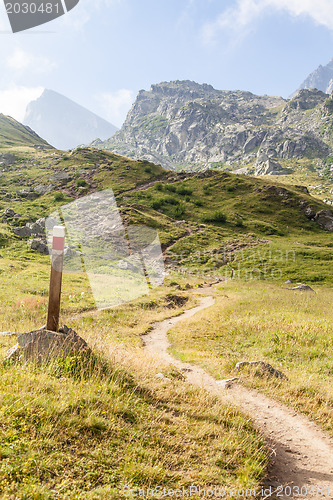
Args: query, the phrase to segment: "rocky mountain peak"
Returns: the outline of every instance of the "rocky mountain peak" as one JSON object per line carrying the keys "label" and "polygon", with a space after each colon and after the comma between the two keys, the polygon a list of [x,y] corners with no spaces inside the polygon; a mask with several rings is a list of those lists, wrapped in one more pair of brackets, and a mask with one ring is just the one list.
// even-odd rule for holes
{"label": "rocky mountain peak", "polygon": [[188,81],[173,81],[152,85],[150,91],[141,91],[131,109],[121,130],[112,137],[98,146],[135,159],[144,159],[158,163],[166,168],[199,170],[209,168],[249,165],[253,171],[284,172],[278,160],[283,159],[318,156],[323,157],[331,152],[331,136],[330,125],[333,115],[327,94],[317,89],[301,89],[290,101],[274,96],[259,96],[246,91],[237,91],[216,90],[212,86]]}
{"label": "rocky mountain peak", "polygon": [[304,80],[296,92],[291,95],[293,96],[296,94],[298,90],[303,89],[317,89],[322,91],[328,94],[332,92],[333,88],[333,57],[328,64],[324,65],[319,65],[317,69],[310,73],[308,77]]}

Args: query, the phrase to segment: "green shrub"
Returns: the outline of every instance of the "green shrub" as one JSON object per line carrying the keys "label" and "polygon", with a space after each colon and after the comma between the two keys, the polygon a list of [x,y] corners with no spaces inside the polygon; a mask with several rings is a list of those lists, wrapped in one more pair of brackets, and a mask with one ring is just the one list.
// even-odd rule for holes
{"label": "green shrub", "polygon": [[163,191],[163,184],[161,182],[157,182],[154,187],[155,189],[159,191]]}
{"label": "green shrub", "polygon": [[193,191],[192,189],[184,187],[185,186],[179,186],[176,191],[178,194],[183,196],[188,195],[188,196],[192,195]]}
{"label": "green shrub", "polygon": [[64,194],[62,192],[59,192],[55,193],[54,197],[54,201],[56,202],[61,201],[63,201],[65,198]]}
{"label": "green shrub", "polygon": [[174,213],[174,217],[175,219],[179,219],[185,215],[185,208],[181,205],[179,205],[175,208]]}
{"label": "green shrub", "polygon": [[203,202],[202,201],[198,199],[199,200],[195,200],[194,203],[197,207],[201,207],[203,206]]}
{"label": "green shrub", "polygon": [[175,193],[176,191],[177,190],[175,185],[171,184],[166,184],[164,187],[164,189],[170,192],[171,192]]}
{"label": "green shrub", "polygon": [[88,183],[83,179],[78,179],[76,182],[76,186],[79,187],[87,187],[88,185]]}
{"label": "green shrub", "polygon": [[156,199],[152,201],[151,206],[154,210],[157,210],[161,208],[163,204],[162,200],[160,199]]}
{"label": "green shrub", "polygon": [[203,219],[204,222],[220,223],[224,223],[227,221],[227,217],[226,216],[221,210],[217,210],[212,214],[205,216]]}
{"label": "green shrub", "polygon": [[179,203],[180,203],[178,199],[170,195],[171,196],[167,196],[164,198],[163,199],[164,202],[171,205],[179,205]]}

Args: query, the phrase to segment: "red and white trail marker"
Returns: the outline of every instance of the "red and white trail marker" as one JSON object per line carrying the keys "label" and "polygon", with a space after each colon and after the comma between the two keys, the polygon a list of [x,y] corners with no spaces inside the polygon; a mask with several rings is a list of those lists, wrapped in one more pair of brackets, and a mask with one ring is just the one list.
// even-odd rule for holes
{"label": "red and white trail marker", "polygon": [[65,227],[61,226],[54,226],[53,231],[52,248],[50,281],[49,294],[48,315],[46,329],[52,331],[58,331],[59,323],[60,306],[61,296],[62,273],[63,269],[64,248],[65,240]]}

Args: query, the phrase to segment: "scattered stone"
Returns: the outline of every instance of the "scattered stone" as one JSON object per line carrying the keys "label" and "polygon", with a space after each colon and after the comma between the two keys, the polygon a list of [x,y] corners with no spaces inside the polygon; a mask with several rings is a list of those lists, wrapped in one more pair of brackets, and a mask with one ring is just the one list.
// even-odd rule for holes
{"label": "scattered stone", "polygon": [[16,159],[14,154],[8,153],[3,153],[5,154],[0,154],[0,165],[3,166],[7,166],[15,162]]}
{"label": "scattered stone", "polygon": [[47,243],[43,238],[33,238],[35,239],[30,239],[28,242],[28,246],[30,250],[34,250],[42,254],[47,255],[49,254],[49,251]]}
{"label": "scattered stone", "polygon": [[13,209],[9,208],[5,209],[2,215],[2,217],[6,217],[4,218],[10,217],[14,217],[15,215],[15,211]]}
{"label": "scattered stone", "polygon": [[246,361],[242,362],[238,362],[235,367],[235,370],[239,371],[241,369],[246,366],[257,366],[261,368],[266,374],[270,376],[274,376],[274,377],[288,380],[285,374],[284,374],[280,371],[272,367],[273,366],[268,363],[263,361],[255,361],[247,362],[249,361]]}
{"label": "scattered stone", "polygon": [[293,281],[289,279],[285,281],[285,284],[292,284],[293,282]]}
{"label": "scattered stone", "polygon": [[26,237],[30,237],[32,234],[32,232],[30,228],[26,225],[21,227],[16,227],[12,228],[13,233],[18,236],[22,238]]}
{"label": "scattered stone", "polygon": [[53,184],[45,185],[40,184],[35,187],[35,192],[39,194],[40,195],[44,195],[54,190],[54,186]]}
{"label": "scattered stone", "polygon": [[302,211],[305,213],[306,217],[313,221],[314,217],[315,219],[316,213],[313,207],[307,204],[304,200],[300,200],[300,203]]}
{"label": "scattered stone", "polygon": [[41,225],[36,222],[34,223],[27,223],[26,226],[27,227],[31,230],[31,234],[39,236],[44,236],[45,234],[45,229]]}
{"label": "scattered stone", "polygon": [[70,180],[71,178],[70,174],[69,174],[66,172],[59,172],[49,177],[50,181],[60,181],[65,182]]}
{"label": "scattered stone", "polygon": [[169,378],[164,376],[163,373],[158,373],[154,376],[157,378],[163,380],[170,381],[170,379]]}
{"label": "scattered stone", "polygon": [[240,379],[233,377],[235,378],[220,380],[216,381],[216,384],[220,386],[225,389],[229,389],[232,385],[235,382],[239,380]]}
{"label": "scattered stone", "polygon": [[60,357],[64,357],[69,355],[86,354],[90,354],[91,350],[85,341],[72,329],[64,326],[59,332],[54,332],[44,329],[37,330],[26,333],[18,334],[17,339],[17,344],[10,349],[7,353],[6,359],[21,361],[32,361],[40,365]]}
{"label": "scattered stone", "polygon": [[11,228],[14,233],[14,234],[20,237],[29,237],[33,235],[37,236],[41,236],[44,237],[45,235],[45,218],[41,218],[36,221],[37,222],[31,223],[26,223],[25,226]]}
{"label": "scattered stone", "polygon": [[37,198],[40,195],[36,192],[35,192],[33,188],[26,188],[16,193],[18,197],[29,199],[27,200],[32,200]]}
{"label": "scattered stone", "polygon": [[128,267],[128,263],[122,260],[121,260],[117,263],[117,267],[123,270],[127,270],[129,266]]}
{"label": "scattered stone", "polygon": [[70,257],[74,257],[74,256],[78,255],[78,252],[77,252],[73,249],[69,247],[65,247],[64,250],[64,256],[68,258]]}
{"label": "scattered stone", "polygon": [[310,286],[303,284],[298,284],[300,285],[292,288],[290,289],[293,290],[304,291],[309,292],[314,292],[314,291]]}

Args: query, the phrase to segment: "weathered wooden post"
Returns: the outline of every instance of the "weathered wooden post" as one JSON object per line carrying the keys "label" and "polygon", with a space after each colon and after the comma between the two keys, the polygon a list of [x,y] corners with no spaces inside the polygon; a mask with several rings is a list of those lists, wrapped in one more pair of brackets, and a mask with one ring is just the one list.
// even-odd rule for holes
{"label": "weathered wooden post", "polygon": [[53,231],[52,247],[51,266],[48,312],[46,329],[51,331],[58,332],[61,295],[62,274],[63,268],[64,247],[65,237],[65,228],[62,226],[54,226]]}

